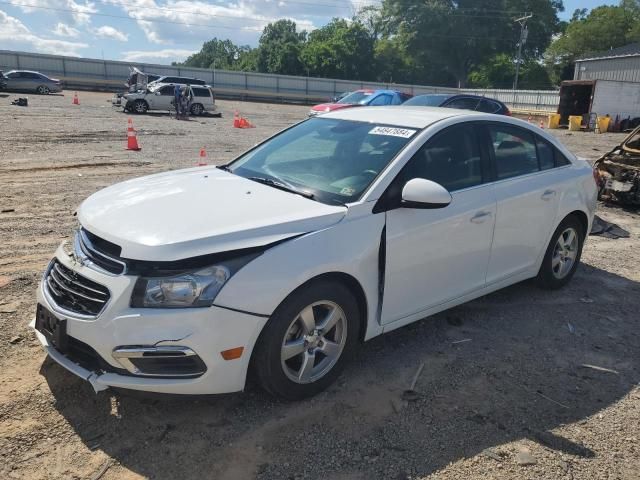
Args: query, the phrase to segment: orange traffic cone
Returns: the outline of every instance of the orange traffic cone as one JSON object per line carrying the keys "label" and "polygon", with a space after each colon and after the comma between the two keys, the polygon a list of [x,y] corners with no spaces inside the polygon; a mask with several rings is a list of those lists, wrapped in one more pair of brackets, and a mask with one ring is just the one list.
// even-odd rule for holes
{"label": "orange traffic cone", "polygon": [[237,109],[234,113],[234,117],[233,126],[235,128],[241,128],[240,125],[240,117],[238,112]]}
{"label": "orange traffic cone", "polygon": [[137,151],[141,150],[138,144],[137,139],[136,132],[133,126],[132,118],[128,118],[128,124],[127,135],[128,137],[127,150],[132,150]]}
{"label": "orange traffic cone", "polygon": [[539,128],[544,129],[544,125],[543,120],[540,120],[539,124]]}
{"label": "orange traffic cone", "polygon": [[244,128],[242,129],[251,128],[255,128],[255,126],[249,122],[249,121],[242,117],[240,117],[239,123],[239,127],[237,128]]}
{"label": "orange traffic cone", "polygon": [[74,92],[74,95],[72,103],[74,105],[80,105],[80,104],[77,92]]}
{"label": "orange traffic cone", "polygon": [[202,160],[205,159],[207,156],[206,152],[203,146],[200,150],[199,156],[201,160],[197,163],[197,166],[205,166],[207,165],[206,161]]}

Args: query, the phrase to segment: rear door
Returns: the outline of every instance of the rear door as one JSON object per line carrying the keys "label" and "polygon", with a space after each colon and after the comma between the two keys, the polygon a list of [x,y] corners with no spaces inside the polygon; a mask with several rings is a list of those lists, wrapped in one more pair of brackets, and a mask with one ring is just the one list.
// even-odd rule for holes
{"label": "rear door", "polygon": [[485,136],[490,146],[495,178],[493,189],[497,204],[496,222],[490,262],[487,272],[487,285],[528,270],[536,265],[538,257],[547,246],[548,238],[554,225],[562,190],[561,183],[562,179],[545,153],[545,147],[553,148],[528,129],[504,123],[495,123],[485,124]]}

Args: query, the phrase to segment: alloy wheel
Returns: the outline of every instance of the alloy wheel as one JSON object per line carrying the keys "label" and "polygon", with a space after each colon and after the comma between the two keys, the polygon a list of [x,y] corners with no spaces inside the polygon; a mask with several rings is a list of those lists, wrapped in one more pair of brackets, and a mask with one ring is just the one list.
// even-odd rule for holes
{"label": "alloy wheel", "polygon": [[50,89],[46,86],[42,85],[37,88],[37,93],[43,95],[50,93]]}
{"label": "alloy wheel", "polygon": [[286,332],[281,348],[281,365],[286,376],[292,381],[299,384],[306,384],[314,382],[325,376],[339,360],[345,345],[347,337],[347,319],[341,307],[335,303],[327,300],[322,300],[307,306],[294,318]]}
{"label": "alloy wheel", "polygon": [[558,279],[562,279],[568,275],[575,263],[578,252],[578,234],[574,228],[568,228],[560,234],[557,240],[552,257],[552,271],[554,276]]}

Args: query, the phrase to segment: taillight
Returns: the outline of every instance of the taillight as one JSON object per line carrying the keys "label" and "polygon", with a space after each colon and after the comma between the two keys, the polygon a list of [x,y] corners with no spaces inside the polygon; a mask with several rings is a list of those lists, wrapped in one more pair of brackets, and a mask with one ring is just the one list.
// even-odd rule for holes
{"label": "taillight", "polygon": [[508,116],[512,116],[512,114],[508,108],[507,108],[505,112],[505,115]]}

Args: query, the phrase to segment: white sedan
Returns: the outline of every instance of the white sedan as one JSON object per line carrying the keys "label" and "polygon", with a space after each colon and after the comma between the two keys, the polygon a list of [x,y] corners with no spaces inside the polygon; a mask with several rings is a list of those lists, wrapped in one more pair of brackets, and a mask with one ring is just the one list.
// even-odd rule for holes
{"label": "white sedan", "polygon": [[558,288],[569,282],[577,267],[596,204],[596,187],[591,167],[542,130],[514,118],[447,109],[416,107],[374,107],[365,109],[350,109],[309,119],[280,132],[227,165],[168,172],[123,182],[93,194],[78,209],[80,226],[73,242],[62,243],[47,269],[37,295],[37,315],[33,325],[42,344],[54,360],[91,383],[97,392],[110,386],[149,391],[188,394],[222,393],[242,390],[250,368],[267,391],[292,400],[313,395],[332,384],[359,342],[534,276],[541,287]]}

